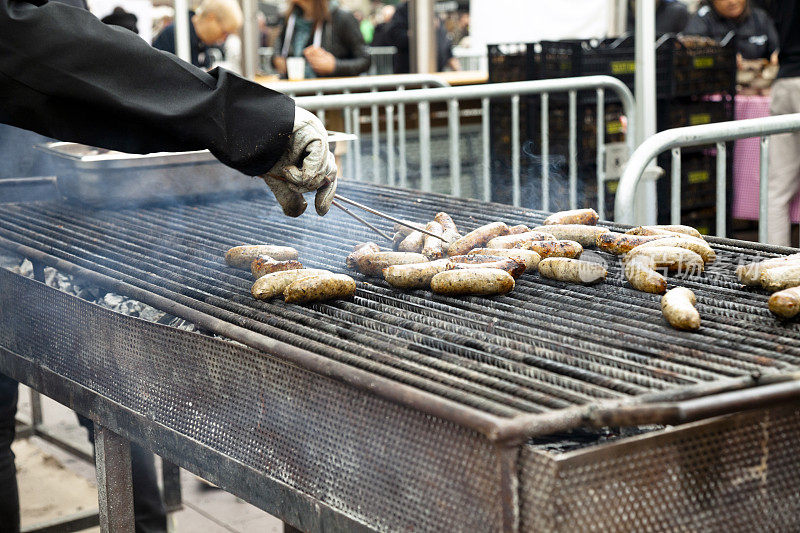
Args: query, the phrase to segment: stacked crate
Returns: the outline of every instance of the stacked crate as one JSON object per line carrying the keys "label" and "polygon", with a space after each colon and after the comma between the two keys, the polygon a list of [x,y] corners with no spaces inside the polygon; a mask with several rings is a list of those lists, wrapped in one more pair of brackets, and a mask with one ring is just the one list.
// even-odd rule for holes
{"label": "stacked crate", "polygon": [[[733,119],[733,98],[735,87],[735,53],[732,42],[723,46],[700,39],[681,39],[665,36],[658,41],[656,49],[658,115],[658,130]],[[635,54],[633,37],[588,41],[548,41],[529,44],[516,50],[512,58],[499,46],[490,47],[490,82],[559,78],[593,75],[608,75],[616,77],[633,89],[635,70]],[[703,147],[684,150],[682,200],[682,219],[696,223],[709,232],[714,232],[716,167],[715,150]],[[597,201],[596,160],[596,95],[594,91],[578,92],[577,111],[577,135],[579,187],[579,205],[595,205]],[[567,160],[569,127],[567,94],[559,93],[550,96],[549,117],[551,174],[568,176]],[[540,99],[536,97],[525,99],[521,120],[521,140],[532,148],[530,155],[523,151],[522,167],[541,158],[541,128]],[[498,106],[492,108],[493,155],[498,154],[503,161],[510,161],[510,106]],[[624,142],[621,106],[613,93],[605,92],[605,143]],[[668,154],[659,161],[668,174],[659,182],[660,220],[669,220],[670,192],[670,159]],[[606,182],[606,213],[612,212],[617,182]],[[527,169],[535,181],[539,170]],[[506,201],[500,186],[497,201]],[[728,145],[728,156],[732,158],[732,145]],[[728,164],[728,183],[733,172]],[[498,171],[504,171],[504,164],[498,164]]]}

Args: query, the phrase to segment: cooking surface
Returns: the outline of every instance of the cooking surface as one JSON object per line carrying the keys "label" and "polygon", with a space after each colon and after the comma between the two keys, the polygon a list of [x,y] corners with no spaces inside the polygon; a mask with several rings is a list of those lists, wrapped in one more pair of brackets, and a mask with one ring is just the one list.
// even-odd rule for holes
{"label": "cooking surface", "polygon": [[[354,274],[358,288],[354,300],[299,306],[278,299],[262,302],[250,297],[251,273],[226,267],[223,257],[226,249],[239,244],[265,243],[295,246],[305,266],[345,272],[344,259],[355,243],[371,240],[385,246],[378,236],[334,208],[322,219],[310,210],[298,219],[285,218],[272,198],[260,196],[207,203],[113,210],[97,210],[66,204],[5,205],[0,213],[0,236],[168,297],[177,293],[212,306],[221,319],[235,314],[239,325],[299,347],[502,417],[534,413],[757,373],[788,372],[800,366],[800,329],[796,323],[777,321],[766,308],[767,293],[741,288],[732,272],[737,264],[754,260],[765,247],[739,241],[717,240],[712,244],[719,256],[703,275],[684,279],[669,277],[670,286],[683,285],[695,291],[703,324],[698,333],[676,332],[662,318],[658,296],[639,292],[626,285],[616,257],[590,249],[583,255],[608,262],[608,280],[589,287],[543,279],[537,274],[524,274],[508,296],[447,298],[427,291],[398,291],[381,280]],[[338,189],[345,196],[405,219],[426,223],[439,210],[451,214],[462,233],[494,220],[534,227],[543,221],[542,213],[500,205],[347,182]],[[382,229],[391,232],[389,223],[359,212]]]}

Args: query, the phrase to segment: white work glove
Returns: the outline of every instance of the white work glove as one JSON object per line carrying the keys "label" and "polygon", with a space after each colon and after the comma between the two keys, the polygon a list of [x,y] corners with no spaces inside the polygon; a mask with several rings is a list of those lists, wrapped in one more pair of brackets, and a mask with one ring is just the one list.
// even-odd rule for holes
{"label": "white work glove", "polygon": [[304,109],[296,107],[293,130],[290,137],[288,148],[268,173],[261,176],[272,191],[287,216],[297,217],[305,211],[307,204],[301,194],[316,190],[315,207],[318,214],[323,215],[328,212],[336,190],[336,181],[337,169],[334,156],[329,149],[327,130],[315,115]]}

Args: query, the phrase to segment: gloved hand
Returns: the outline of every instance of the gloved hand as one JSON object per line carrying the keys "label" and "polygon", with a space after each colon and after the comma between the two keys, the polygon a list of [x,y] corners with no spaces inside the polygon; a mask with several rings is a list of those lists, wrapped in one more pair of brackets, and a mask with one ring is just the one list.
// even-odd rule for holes
{"label": "gloved hand", "polygon": [[304,109],[296,107],[294,124],[288,147],[279,160],[266,175],[261,176],[270,188],[287,216],[296,217],[304,212],[307,205],[301,194],[316,190],[315,207],[318,214],[323,215],[328,212],[336,190],[336,181],[337,169],[334,156],[329,150],[327,130],[316,116]]}

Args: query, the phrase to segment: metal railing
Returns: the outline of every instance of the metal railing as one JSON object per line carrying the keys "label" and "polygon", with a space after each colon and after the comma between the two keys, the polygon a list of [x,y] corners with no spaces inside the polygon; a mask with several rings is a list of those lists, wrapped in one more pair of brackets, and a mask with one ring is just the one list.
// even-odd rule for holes
{"label": "metal railing", "polygon": [[345,94],[362,91],[377,91],[381,89],[402,90],[408,87],[449,87],[450,85],[445,79],[435,74],[400,74],[394,75],[359,76],[343,78],[318,78],[299,81],[280,81],[268,82],[263,85],[292,97],[303,95],[315,95],[320,96],[330,94]]}
{"label": "metal railing", "polygon": [[394,58],[397,53],[397,47],[393,46],[368,46],[367,51],[370,56],[371,61],[368,75],[390,75],[394,73]]}
{"label": "metal railing", "polygon": [[636,191],[645,169],[655,157],[668,150],[672,150],[671,187],[670,206],[672,224],[680,224],[681,198],[681,148],[716,143],[717,158],[716,171],[716,223],[718,236],[725,237],[727,212],[726,199],[727,142],[745,138],[760,137],[759,206],[759,241],[767,242],[768,170],[769,137],[776,134],[800,131],[800,113],[758,118],[671,129],[656,134],[640,145],[632,155],[618,186],[615,207],[615,220],[620,223],[631,224],[641,223],[634,215]]}
{"label": "metal railing", "polygon": [[[617,79],[609,76],[590,76],[578,78],[568,78],[401,91],[302,97],[296,99],[297,105],[313,111],[340,109],[345,111],[346,131],[360,137],[360,107],[372,107],[370,124],[372,138],[373,182],[381,182],[381,153],[379,144],[380,130],[378,107],[383,106],[385,112],[386,166],[386,184],[408,187],[406,112],[405,105],[417,105],[419,123],[420,188],[424,191],[432,191],[431,138],[431,103],[444,101],[447,105],[447,134],[449,149],[450,194],[461,197],[460,103],[465,100],[480,100],[480,115],[482,184],[480,198],[490,201],[492,185],[490,141],[490,100],[511,98],[511,159],[512,203],[518,207],[521,203],[520,162],[521,155],[520,118],[520,101],[522,96],[541,95],[542,209],[549,209],[550,161],[549,144],[549,97],[551,93],[566,92],[569,97],[569,189],[570,207],[576,207],[578,174],[577,157],[577,91],[594,90],[597,98],[597,155],[598,211],[604,216],[604,197],[605,91],[612,90],[620,100],[629,125],[626,140],[629,150],[633,151],[634,98],[629,89]],[[346,161],[346,176],[363,180],[360,142],[356,140],[355,155]],[[398,129],[398,152],[395,153],[395,122]]]}

